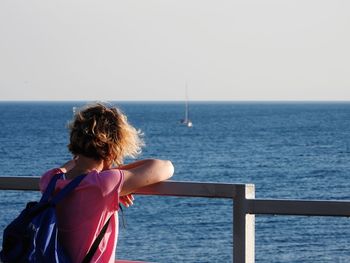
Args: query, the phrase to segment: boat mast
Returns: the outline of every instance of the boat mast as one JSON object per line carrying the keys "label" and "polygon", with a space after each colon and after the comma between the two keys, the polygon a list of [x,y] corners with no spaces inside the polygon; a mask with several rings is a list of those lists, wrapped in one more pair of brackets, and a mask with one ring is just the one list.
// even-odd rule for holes
{"label": "boat mast", "polygon": [[188,85],[186,82],[186,106],[185,111],[186,109],[185,114],[185,122],[186,124],[189,120],[189,112],[188,97]]}

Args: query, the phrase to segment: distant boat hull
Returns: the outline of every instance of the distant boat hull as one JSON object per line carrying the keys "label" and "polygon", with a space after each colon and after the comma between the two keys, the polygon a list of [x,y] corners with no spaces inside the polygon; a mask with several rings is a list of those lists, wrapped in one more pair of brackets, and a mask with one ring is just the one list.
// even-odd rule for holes
{"label": "distant boat hull", "polygon": [[193,125],[192,121],[190,120],[181,120],[181,124],[182,124],[188,127],[192,127]]}

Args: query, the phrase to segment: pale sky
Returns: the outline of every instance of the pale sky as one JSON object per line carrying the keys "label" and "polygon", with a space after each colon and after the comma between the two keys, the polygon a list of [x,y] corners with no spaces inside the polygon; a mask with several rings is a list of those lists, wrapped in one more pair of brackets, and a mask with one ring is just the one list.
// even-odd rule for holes
{"label": "pale sky", "polygon": [[92,1],[88,0],[61,0],[57,1],[37,0],[0,0],[0,100],[183,100],[185,96],[185,86],[187,82],[189,100],[350,100],[350,1],[344,0],[135,0]]}

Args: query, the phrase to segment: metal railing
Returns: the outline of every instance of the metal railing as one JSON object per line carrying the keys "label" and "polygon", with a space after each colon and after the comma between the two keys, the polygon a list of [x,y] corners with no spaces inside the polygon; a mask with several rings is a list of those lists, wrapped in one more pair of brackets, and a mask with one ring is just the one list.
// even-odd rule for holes
{"label": "metal railing", "polygon": [[[239,262],[251,263],[255,261],[255,215],[260,214],[285,215],[328,216],[350,217],[350,201],[337,201],[293,200],[261,199],[255,199],[255,187],[251,184],[237,184],[215,183],[166,181],[137,190],[136,194],[147,195],[177,196],[192,197],[221,198],[232,199],[234,203],[233,208],[233,262]],[[39,177],[0,177],[0,190],[39,190],[38,185]]]}

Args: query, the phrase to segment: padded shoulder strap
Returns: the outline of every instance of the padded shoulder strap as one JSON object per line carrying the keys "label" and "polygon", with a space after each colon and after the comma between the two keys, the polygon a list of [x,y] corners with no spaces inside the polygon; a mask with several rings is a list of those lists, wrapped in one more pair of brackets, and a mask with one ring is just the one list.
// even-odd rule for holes
{"label": "padded shoulder strap", "polygon": [[76,188],[84,178],[87,175],[83,174],[75,178],[67,185],[50,201],[51,203],[51,204],[55,205],[62,200],[62,199]]}
{"label": "padded shoulder strap", "polygon": [[52,177],[41,198],[40,202],[48,202],[49,199],[52,195],[54,191],[57,180],[63,177],[63,176],[62,172],[61,174],[57,174]]}

